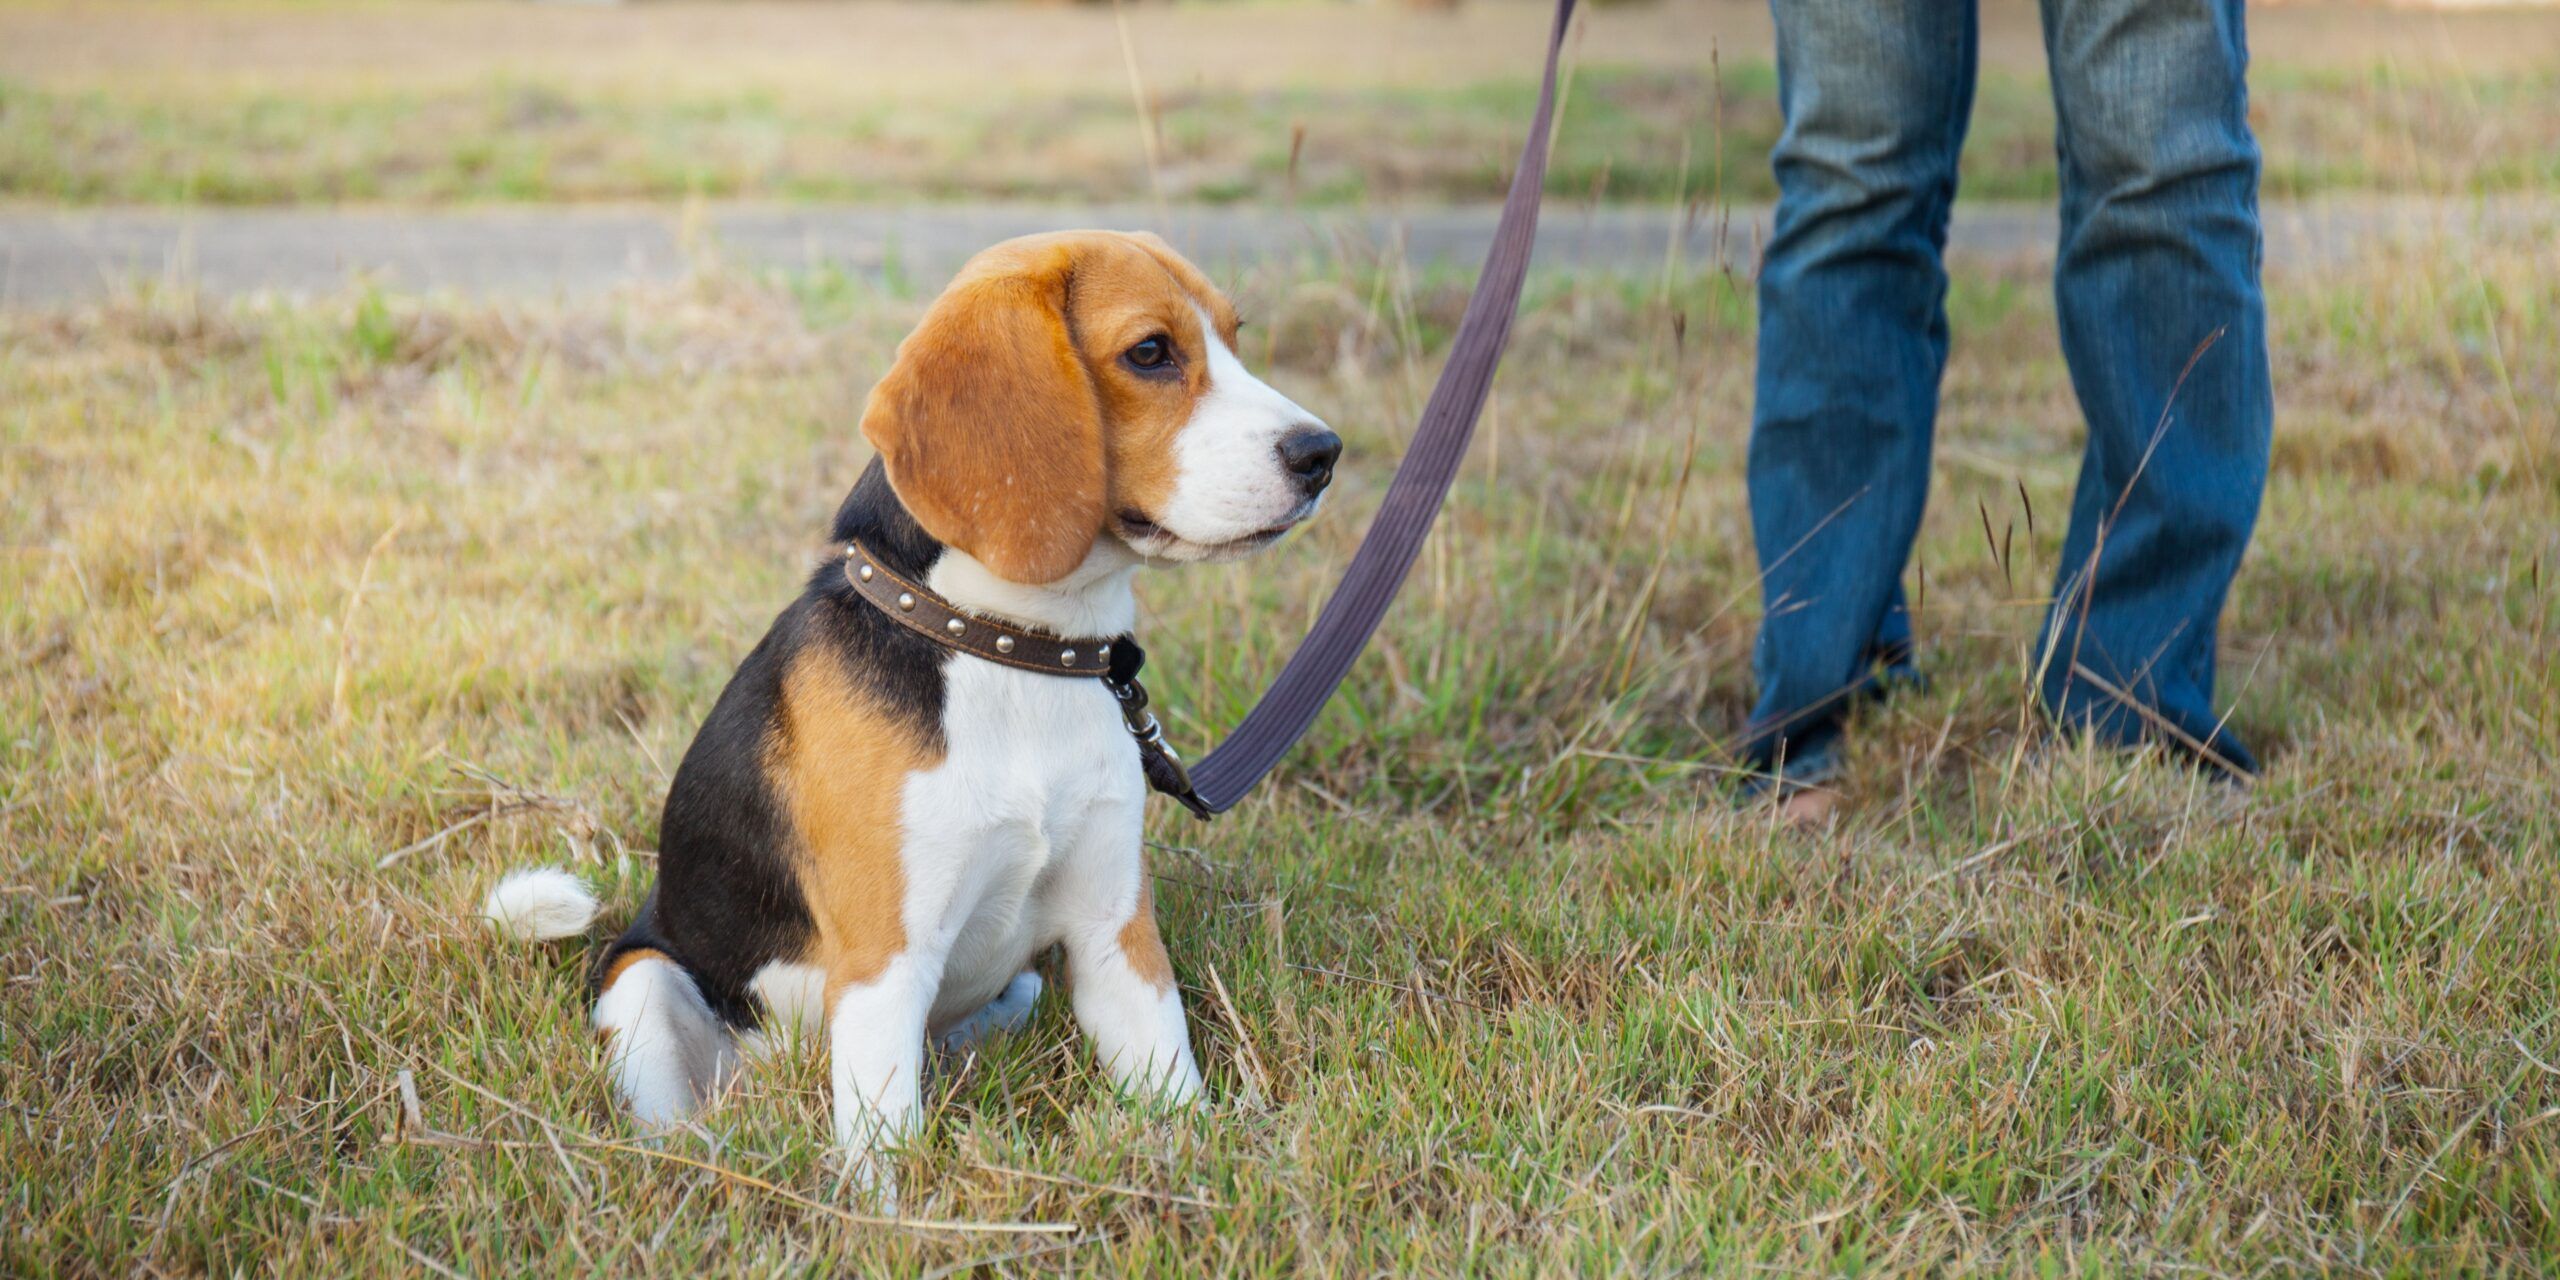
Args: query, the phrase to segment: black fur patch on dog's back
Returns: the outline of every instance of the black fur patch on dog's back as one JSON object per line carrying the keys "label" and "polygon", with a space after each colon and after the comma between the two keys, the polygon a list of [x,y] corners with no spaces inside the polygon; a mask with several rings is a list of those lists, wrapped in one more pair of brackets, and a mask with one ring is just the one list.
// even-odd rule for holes
{"label": "black fur patch on dog's back", "polygon": [[[947,650],[882,616],[846,582],[841,557],[831,557],[816,568],[801,596],[781,613],[726,686],[686,753],[670,788],[662,817],[657,883],[633,923],[597,957],[599,978],[623,952],[646,947],[668,954],[692,975],[710,1008],[733,1027],[753,1027],[762,1014],[747,986],[768,963],[797,960],[807,952],[814,926],[795,868],[795,835],[764,766],[782,704],[784,675],[810,649],[824,651],[892,724],[941,749]],[[924,578],[943,550],[900,504],[875,460],[848,495],[834,522],[836,541],[862,540],[886,566],[915,581]]]}

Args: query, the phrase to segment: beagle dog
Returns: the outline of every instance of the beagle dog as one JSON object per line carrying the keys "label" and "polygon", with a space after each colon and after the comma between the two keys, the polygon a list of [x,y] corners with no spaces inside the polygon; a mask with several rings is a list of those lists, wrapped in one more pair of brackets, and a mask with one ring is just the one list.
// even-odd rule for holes
{"label": "beagle dog", "polygon": [[[689,1117],[775,1024],[824,1034],[831,1061],[834,1136],[873,1186],[889,1191],[875,1156],[915,1131],[927,1040],[953,1047],[1022,1022],[1041,989],[1033,960],[1058,945],[1076,1019],[1112,1079],[1128,1093],[1169,1104],[1194,1102],[1203,1090],[1141,857],[1141,751],[1105,683],[1023,669],[938,642],[858,590],[846,558],[823,564],[731,679],[684,757],[664,805],[657,882],[635,920],[597,959],[593,1015],[618,1093],[645,1124]],[[1315,514],[1342,446],[1334,432],[1239,363],[1236,310],[1199,270],[1154,235],[1072,231],[1006,241],[974,257],[926,313],[870,396],[860,427],[877,454],[836,515],[833,537],[862,562],[940,598],[955,634],[973,619],[1097,646],[1132,629],[1137,569],[1247,556]],[[518,873],[491,895],[489,917],[520,938],[581,933],[595,911],[582,885],[557,871]]]}

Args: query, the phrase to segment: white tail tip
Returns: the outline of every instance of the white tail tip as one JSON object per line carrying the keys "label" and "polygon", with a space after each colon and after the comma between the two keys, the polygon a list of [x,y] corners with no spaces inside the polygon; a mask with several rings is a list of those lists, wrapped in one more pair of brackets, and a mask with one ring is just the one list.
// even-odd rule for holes
{"label": "white tail tip", "polygon": [[578,877],[556,867],[511,872],[492,889],[482,909],[483,918],[502,936],[521,941],[543,941],[584,934],[599,913],[600,905],[593,892]]}

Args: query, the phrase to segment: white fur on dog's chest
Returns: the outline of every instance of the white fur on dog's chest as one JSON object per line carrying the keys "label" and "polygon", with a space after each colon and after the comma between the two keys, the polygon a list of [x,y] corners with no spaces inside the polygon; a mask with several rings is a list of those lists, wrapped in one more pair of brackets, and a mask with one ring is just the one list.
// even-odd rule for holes
{"label": "white fur on dog's chest", "polygon": [[1099,907],[1134,901],[1140,877],[1139,837],[1145,786],[1137,752],[1108,689],[1095,679],[1055,677],[1013,669],[962,654],[945,665],[944,760],[935,768],[908,775],[902,804],[905,923],[911,947],[947,957],[930,1024],[938,1028],[984,1004],[1074,920],[1091,918]]}
{"label": "white fur on dog's chest", "polygon": [[[942,966],[927,1025],[935,1036],[983,1006],[1078,921],[1127,913],[1143,876],[1140,843],[1145,787],[1137,752],[1110,692],[1095,679],[1044,676],[956,653],[945,667],[944,758],[936,767],[905,776],[901,807],[902,922],[907,953]],[[752,987],[779,1023],[812,1034],[823,1024],[825,975],[808,965],[775,962],[760,972]]]}

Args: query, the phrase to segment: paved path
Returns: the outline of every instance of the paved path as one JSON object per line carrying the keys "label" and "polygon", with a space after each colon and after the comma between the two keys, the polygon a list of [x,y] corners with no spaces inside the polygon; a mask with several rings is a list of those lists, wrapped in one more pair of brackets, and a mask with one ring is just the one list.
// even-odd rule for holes
{"label": "paved path", "polygon": [[[1205,263],[1333,254],[1338,247],[1401,243],[1414,260],[1472,263],[1479,259],[1497,211],[1490,206],[1374,214],[1330,210],[1284,214],[1237,207],[1177,208],[1160,217],[1144,206],[957,205],[904,208],[714,206],[689,219],[674,209],[628,206],[419,211],[73,209],[0,210],[0,306],[37,307],[92,300],[138,280],[189,281],[212,296],[337,291],[362,272],[397,288],[481,296],[580,296],[637,281],[673,281],[687,271],[690,244],[714,244],[725,259],[757,268],[833,267],[874,273],[894,268],[923,285],[935,284],[976,248],[1015,234],[1072,226],[1156,227]],[[2448,238],[2461,242],[2560,235],[2560,199],[2481,200],[2349,199],[2268,208],[2268,258],[2274,269],[2317,267],[2392,240]],[[1557,201],[1548,210],[1537,247],[1541,266],[1654,269],[1664,261],[1674,219],[1663,208],[1586,209]],[[1960,203],[1951,236],[1959,255],[2049,258],[2055,225],[2049,207]],[[1747,207],[1688,219],[1681,252],[1691,261],[1723,259],[1747,270],[1767,230],[1767,209]]]}

